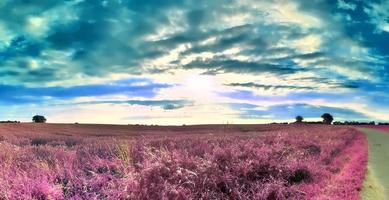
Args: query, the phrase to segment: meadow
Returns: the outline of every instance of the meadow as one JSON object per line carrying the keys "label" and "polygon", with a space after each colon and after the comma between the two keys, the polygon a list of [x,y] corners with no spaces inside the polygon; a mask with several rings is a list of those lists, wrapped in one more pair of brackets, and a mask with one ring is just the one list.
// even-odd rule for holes
{"label": "meadow", "polygon": [[0,199],[172,199],[359,199],[366,168],[367,156],[367,141],[365,136],[353,128],[346,126],[304,125],[216,125],[190,126],[129,126],[66,124],[0,124]]}

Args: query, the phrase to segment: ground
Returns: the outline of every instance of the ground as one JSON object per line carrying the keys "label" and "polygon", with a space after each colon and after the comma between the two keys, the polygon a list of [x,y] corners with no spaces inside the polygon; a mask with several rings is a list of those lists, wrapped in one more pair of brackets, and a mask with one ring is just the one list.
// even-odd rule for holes
{"label": "ground", "polygon": [[369,146],[369,150],[368,169],[367,174],[364,185],[364,189],[362,194],[362,198],[367,200],[388,199],[389,197],[389,178],[388,174],[389,166],[389,133],[385,132],[389,129],[385,127],[371,127],[369,128],[361,128],[360,130],[364,132],[368,139]]}
{"label": "ground", "polygon": [[27,199],[182,199],[340,199],[358,199],[366,169],[367,155],[367,143],[366,136],[352,127],[346,126],[311,125],[218,125],[172,126],[110,125],[84,124],[40,124],[23,123],[19,124],[0,124],[0,199],[22,198]]}

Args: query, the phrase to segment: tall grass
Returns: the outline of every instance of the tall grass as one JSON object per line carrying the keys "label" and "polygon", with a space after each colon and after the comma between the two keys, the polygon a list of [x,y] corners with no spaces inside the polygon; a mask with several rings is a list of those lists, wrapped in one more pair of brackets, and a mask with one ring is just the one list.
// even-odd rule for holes
{"label": "tall grass", "polygon": [[[221,134],[180,134],[180,133],[132,138],[97,137],[68,137],[54,138],[49,135],[40,135],[39,138],[21,137],[17,138],[11,135],[5,135],[0,143],[0,199],[312,199],[321,194],[334,176],[342,170],[343,163],[334,161],[343,156],[342,152],[352,143],[358,133],[352,129],[342,128],[335,129],[325,126],[292,127],[263,132],[249,131]],[[348,191],[346,186],[345,192],[353,197],[355,191]]]}

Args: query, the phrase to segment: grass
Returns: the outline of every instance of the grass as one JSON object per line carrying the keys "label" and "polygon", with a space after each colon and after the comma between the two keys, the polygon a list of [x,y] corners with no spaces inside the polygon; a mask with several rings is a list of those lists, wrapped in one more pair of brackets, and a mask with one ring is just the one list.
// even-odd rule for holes
{"label": "grass", "polygon": [[389,166],[389,134],[384,132],[372,129],[362,128],[361,130],[365,133],[368,139],[369,145],[369,150],[368,169],[367,176],[365,180],[364,187],[362,194],[362,199],[368,199],[366,200],[375,199],[389,199],[389,178],[388,174]]}
{"label": "grass", "polygon": [[[367,142],[365,136],[352,128],[318,125],[307,126],[301,125],[293,125],[231,126],[221,129],[216,126],[157,127],[142,127],[142,130],[129,126],[99,126],[99,130],[91,125],[80,125],[18,124],[21,126],[0,125],[0,133],[3,137],[0,143],[0,199],[170,199],[309,199],[358,200],[364,175],[367,157]],[[134,134],[135,130],[139,130],[139,134]]]}

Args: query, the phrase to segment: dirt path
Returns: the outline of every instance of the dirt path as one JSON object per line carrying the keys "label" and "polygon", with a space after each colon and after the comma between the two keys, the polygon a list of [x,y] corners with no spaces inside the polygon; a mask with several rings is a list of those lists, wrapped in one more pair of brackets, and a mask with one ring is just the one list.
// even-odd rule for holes
{"label": "dirt path", "polygon": [[367,200],[372,200],[389,199],[389,134],[379,130],[364,128],[359,129],[364,132],[368,139],[369,146],[369,150],[368,169],[366,178],[364,184],[364,188],[362,194],[362,199]]}

